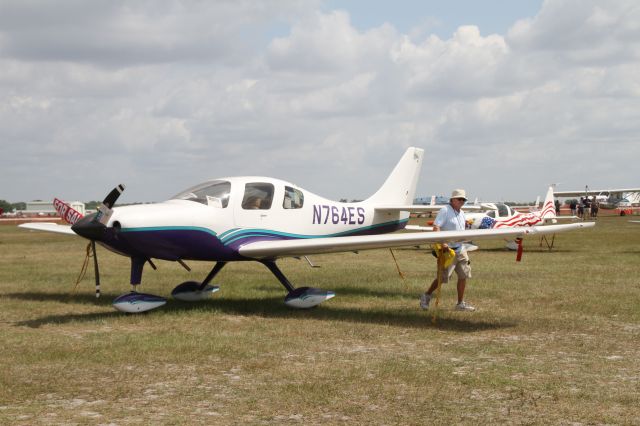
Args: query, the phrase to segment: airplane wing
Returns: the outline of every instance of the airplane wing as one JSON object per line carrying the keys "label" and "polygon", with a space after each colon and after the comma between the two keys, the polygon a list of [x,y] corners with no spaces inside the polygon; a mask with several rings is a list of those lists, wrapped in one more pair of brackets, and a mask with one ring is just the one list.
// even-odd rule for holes
{"label": "airplane wing", "polygon": [[269,259],[283,257],[301,256],[315,254],[365,250],[370,249],[402,247],[433,243],[441,243],[462,242],[471,240],[505,238],[516,238],[528,235],[539,235],[550,234],[594,226],[595,222],[584,222],[576,224],[555,225],[532,227],[510,228],[461,231],[421,232],[386,234],[374,235],[318,238],[287,240],[260,241],[246,244],[239,248],[239,253],[249,258],[262,259]]}
{"label": "airplane wing", "polygon": [[56,223],[48,222],[36,222],[34,223],[24,223],[17,226],[19,227],[34,230],[65,234],[70,235],[76,236],[77,234],[71,230],[71,226],[67,225],[60,225]]}
{"label": "airplane wing", "polygon": [[601,193],[621,193],[636,192],[640,192],[640,188],[628,188],[626,189],[603,189],[599,190],[595,189],[584,190],[572,191],[554,191],[554,196],[564,197],[568,197],[590,195],[597,195]]}
{"label": "airplane wing", "polygon": [[[381,206],[375,206],[374,208],[376,212],[408,212],[412,213],[431,212],[436,212],[446,206],[444,205],[399,205],[395,206],[391,205],[383,205]],[[470,204],[463,206],[462,210],[481,210],[481,206],[477,205]]]}

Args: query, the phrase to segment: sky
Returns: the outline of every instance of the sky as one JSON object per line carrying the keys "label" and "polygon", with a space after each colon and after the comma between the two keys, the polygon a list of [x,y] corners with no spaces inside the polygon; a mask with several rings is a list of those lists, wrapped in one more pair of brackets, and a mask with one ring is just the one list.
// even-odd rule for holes
{"label": "sky", "polygon": [[0,0],[0,198],[12,202],[40,199],[100,200],[119,182],[128,186],[119,202],[161,201],[199,182],[223,176],[253,175],[279,177],[329,199],[362,199],[376,192],[408,146],[419,146],[426,151],[416,196],[448,194],[455,188],[465,188],[470,199],[528,201],[544,195],[549,184],[558,183],[558,190],[639,186],[640,139],[640,4],[637,0],[455,1],[362,1],[224,0],[212,2],[165,0],[150,1],[64,0],[55,1]]}

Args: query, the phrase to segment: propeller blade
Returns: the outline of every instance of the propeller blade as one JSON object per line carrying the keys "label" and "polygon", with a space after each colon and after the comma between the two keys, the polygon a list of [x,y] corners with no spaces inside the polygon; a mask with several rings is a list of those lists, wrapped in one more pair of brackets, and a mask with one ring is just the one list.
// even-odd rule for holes
{"label": "propeller blade", "polygon": [[103,201],[102,205],[98,209],[98,213],[96,217],[97,221],[104,225],[107,224],[112,213],[112,208],[115,203],[126,187],[122,184],[120,184],[111,191]]}
{"label": "propeller blade", "polygon": [[125,189],[125,185],[124,184],[120,184],[114,188],[106,197],[103,201],[103,206],[104,204],[107,208],[111,209],[117,200],[124,190]]}

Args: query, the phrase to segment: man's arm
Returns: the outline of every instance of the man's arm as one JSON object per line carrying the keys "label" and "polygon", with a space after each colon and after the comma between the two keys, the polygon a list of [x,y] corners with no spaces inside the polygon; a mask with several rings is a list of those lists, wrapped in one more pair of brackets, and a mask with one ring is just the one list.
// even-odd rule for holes
{"label": "man's arm", "polygon": [[[434,224],[433,227],[432,232],[437,232],[441,230],[442,229],[438,226]],[[443,243],[442,246],[443,249],[446,250],[450,247],[448,245],[447,243]]]}

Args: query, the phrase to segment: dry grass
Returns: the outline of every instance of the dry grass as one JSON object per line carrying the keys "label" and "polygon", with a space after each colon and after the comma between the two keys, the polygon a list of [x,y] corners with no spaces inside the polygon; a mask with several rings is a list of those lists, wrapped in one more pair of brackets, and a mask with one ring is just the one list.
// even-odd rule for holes
{"label": "dry grass", "polygon": [[[474,274],[466,297],[480,309],[472,314],[452,311],[456,289],[445,286],[438,325],[432,326],[430,314],[417,309],[417,296],[433,275],[434,259],[424,250],[406,249],[394,251],[408,280],[400,281],[388,250],[313,257],[323,267],[312,270],[304,261],[282,260],[281,267],[294,283],[335,290],[338,297],[311,311],[294,311],[283,306],[284,291],[263,265],[248,263],[229,264],[216,281],[223,289],[210,301],[193,305],[171,301],[160,310],[140,315],[122,315],[110,307],[112,298],[128,290],[128,260],[100,249],[104,297],[95,301],[90,274],[74,296],[70,294],[84,254],[84,242],[74,238],[0,227],[0,424],[320,424],[436,424],[493,422],[523,424],[640,424],[640,348],[640,281],[638,270],[640,228],[616,217],[601,220],[596,229],[558,236],[554,252],[538,247],[538,241],[527,240],[524,261],[517,265],[514,253],[503,251],[500,242],[483,244],[485,249],[472,254]],[[191,275],[173,263],[159,262],[160,271],[145,271],[143,291],[166,295],[178,282],[205,277],[210,265],[193,263]]]}

